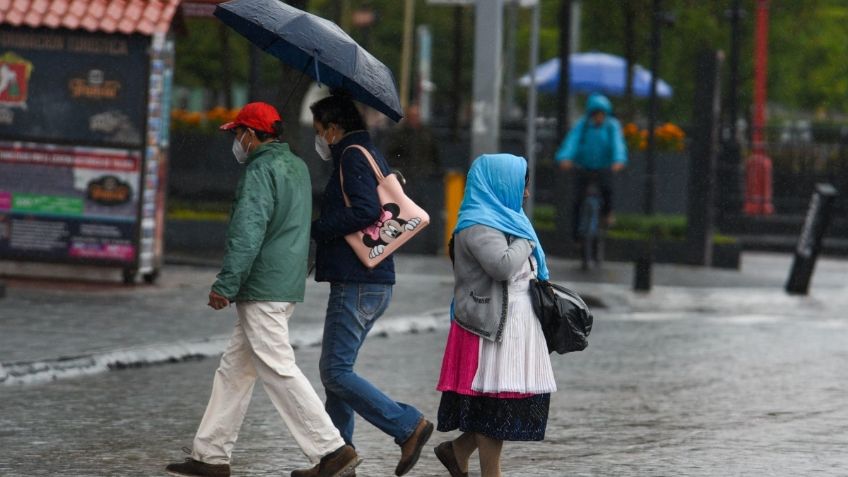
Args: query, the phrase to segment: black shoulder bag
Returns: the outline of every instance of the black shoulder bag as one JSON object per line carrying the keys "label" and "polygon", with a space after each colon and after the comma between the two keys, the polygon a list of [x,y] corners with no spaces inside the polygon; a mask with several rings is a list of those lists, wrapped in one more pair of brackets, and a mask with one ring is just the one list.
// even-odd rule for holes
{"label": "black shoulder bag", "polygon": [[585,349],[588,344],[587,338],[591,331],[593,322],[593,317],[588,307],[578,294],[564,287],[545,280],[530,279],[530,292],[533,309],[542,327],[549,353],[555,352],[562,354]]}

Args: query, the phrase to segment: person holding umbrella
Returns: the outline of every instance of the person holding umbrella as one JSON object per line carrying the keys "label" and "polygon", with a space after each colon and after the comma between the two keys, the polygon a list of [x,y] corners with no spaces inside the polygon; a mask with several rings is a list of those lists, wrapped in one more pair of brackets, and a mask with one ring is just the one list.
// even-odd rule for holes
{"label": "person holding umbrella", "polygon": [[260,379],[273,404],[304,454],[316,464],[314,477],[350,477],[361,460],[354,449],[346,444],[325,410],[319,397],[296,363],[287,325],[297,303],[304,299],[309,243],[309,223],[312,211],[310,179],[306,164],[291,152],[288,144],[281,142],[282,122],[276,109],[267,103],[249,103],[241,109],[234,121],[223,125],[221,129],[233,133],[233,153],[237,162],[246,166],[238,185],[230,219],[223,266],[210,290],[208,306],[220,311],[235,302],[238,321],[215,374],[210,400],[194,439],[190,457],[183,462],[168,465],[165,471],[174,476],[229,477],[232,450],[249,404],[256,379]]}
{"label": "person holding umbrella", "polygon": [[[397,122],[403,117],[399,97],[391,70],[357,43],[335,23],[277,0],[233,0],[217,4],[214,15],[259,48],[319,83],[345,93],[320,100],[311,106],[316,134],[316,148],[324,161],[332,161],[333,169],[323,195],[320,217],[312,223],[312,238],[317,242],[316,281],[330,283],[331,289],[324,330],[320,369],[327,396],[326,409],[345,442],[352,446],[355,412],[391,436],[401,448],[401,458],[395,469],[396,476],[405,475],[416,464],[422,448],[432,433],[433,427],[414,406],[394,401],[353,371],[358,352],[373,325],[389,304],[395,277],[392,257],[387,258],[371,271],[362,264],[343,237],[372,225],[383,215],[376,188],[377,180],[365,156],[349,146],[358,145],[367,149],[387,175],[388,164],[375,148],[353,99],[371,107]],[[321,474],[321,465],[292,472],[292,477],[312,477]],[[350,199],[351,207],[345,207],[340,172],[344,166],[344,191]]]}
{"label": "person holding umbrella", "polygon": [[[381,215],[381,206],[377,193],[377,179],[367,159],[359,149],[351,146],[361,146],[368,150],[385,175],[389,175],[389,166],[374,146],[356,105],[348,96],[336,93],[311,105],[316,135],[316,150],[323,160],[332,161],[333,169],[323,194],[320,215],[312,224],[312,237],[317,243],[315,281],[330,283],[330,294],[325,321],[319,368],[326,395],[326,409],[347,444],[353,446],[354,412],[392,437],[401,448],[401,457],[394,471],[397,476],[406,475],[416,463],[423,447],[435,428],[414,406],[393,400],[353,370],[357,355],[370,331],[389,304],[395,279],[394,263],[391,255],[371,270],[365,267],[345,240],[345,236],[373,224]],[[314,475],[308,470],[292,472],[292,477],[303,477]],[[349,197],[350,207],[345,206],[343,193]]]}

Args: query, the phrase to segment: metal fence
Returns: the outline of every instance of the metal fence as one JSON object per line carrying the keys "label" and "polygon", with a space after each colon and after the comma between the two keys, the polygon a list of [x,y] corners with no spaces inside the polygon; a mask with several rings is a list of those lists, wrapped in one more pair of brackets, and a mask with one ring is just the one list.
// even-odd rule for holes
{"label": "metal fence", "polygon": [[768,150],[773,166],[773,200],[777,213],[794,215],[804,213],[808,205],[810,197],[816,183],[825,182],[832,184],[841,194],[835,204],[835,214],[844,216],[848,210],[848,201],[845,196],[848,191],[848,143],[821,143],[802,141],[785,141],[770,144]]}

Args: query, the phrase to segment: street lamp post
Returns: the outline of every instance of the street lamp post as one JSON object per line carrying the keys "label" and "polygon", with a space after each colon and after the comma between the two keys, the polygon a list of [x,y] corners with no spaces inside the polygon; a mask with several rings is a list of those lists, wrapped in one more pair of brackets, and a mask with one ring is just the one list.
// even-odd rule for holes
{"label": "street lamp post", "polygon": [[[658,101],[657,93],[661,48],[661,20],[666,20],[662,10],[662,0],[653,0],[651,30],[651,84],[649,97],[648,130],[647,146],[645,158],[646,164],[644,191],[643,211],[646,216],[654,215],[655,189],[656,174],[654,157],[655,147],[655,130]],[[634,273],[634,289],[641,291],[649,291],[651,287],[653,252],[655,238],[653,229],[644,249],[636,261]]]}

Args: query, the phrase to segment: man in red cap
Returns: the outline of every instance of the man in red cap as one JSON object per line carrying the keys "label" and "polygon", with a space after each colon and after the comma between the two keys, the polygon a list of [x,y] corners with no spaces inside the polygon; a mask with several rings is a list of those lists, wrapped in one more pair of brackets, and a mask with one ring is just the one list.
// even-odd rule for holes
{"label": "man in red cap", "polygon": [[194,440],[191,455],[185,462],[167,465],[167,473],[178,476],[229,476],[231,453],[250,401],[255,381],[259,378],[275,407],[304,454],[315,464],[315,477],[351,477],[360,460],[352,446],[346,445],[324,408],[322,401],[296,364],[293,349],[289,341],[288,324],[296,303],[304,300],[312,209],[310,177],[305,163],[291,152],[288,144],[281,142],[282,122],[276,108],[265,103],[250,103],[243,107],[234,121],[223,125],[220,129],[234,133],[233,154],[238,162],[247,166],[238,184],[228,230],[226,252],[221,270],[209,294],[209,306],[218,311],[236,303],[238,320],[215,375],[210,399]]}

